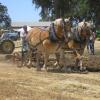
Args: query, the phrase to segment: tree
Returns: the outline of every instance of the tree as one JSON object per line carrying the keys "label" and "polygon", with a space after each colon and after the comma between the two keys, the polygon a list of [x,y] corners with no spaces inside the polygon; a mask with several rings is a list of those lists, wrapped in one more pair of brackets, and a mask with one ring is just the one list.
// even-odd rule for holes
{"label": "tree", "polygon": [[89,11],[94,18],[96,22],[97,26],[99,24],[100,26],[100,0],[88,0],[89,8],[90,8]]}
{"label": "tree", "polygon": [[41,8],[40,16],[42,17],[42,20],[49,20],[49,17],[51,13],[50,11],[52,7],[52,1],[50,0],[32,0],[32,3],[35,4],[36,8]]}
{"label": "tree", "polygon": [[65,16],[65,12],[69,11],[70,6],[70,2],[69,4],[70,0],[32,0],[32,3],[36,5],[36,8],[40,8],[39,7],[41,8],[40,16],[41,16],[43,20],[51,20],[56,18],[63,17]]}
{"label": "tree", "polygon": [[9,28],[11,25],[11,20],[7,12],[8,11],[7,7],[3,5],[0,3],[0,28]]}
{"label": "tree", "polygon": [[99,8],[100,2],[100,0],[32,0],[33,2],[33,4],[35,4],[37,8],[41,7],[41,12],[40,14],[42,18],[42,20],[50,20],[61,17],[72,16],[80,16],[84,17],[88,20],[89,18],[89,20],[91,19],[95,19],[97,23],[100,23],[100,14],[99,10],[100,12],[100,6]]}
{"label": "tree", "polygon": [[81,15],[86,15],[88,7],[87,2],[87,0],[32,0],[33,4],[34,4],[36,5],[36,9],[37,8],[41,7],[41,11],[40,14],[43,20],[48,20],[57,18],[62,17],[70,16]]}

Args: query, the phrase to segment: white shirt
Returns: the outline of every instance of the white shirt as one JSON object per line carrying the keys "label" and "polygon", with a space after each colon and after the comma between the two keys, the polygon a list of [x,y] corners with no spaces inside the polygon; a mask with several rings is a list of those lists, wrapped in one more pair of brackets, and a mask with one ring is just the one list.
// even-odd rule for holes
{"label": "white shirt", "polygon": [[[22,38],[26,37],[26,35],[23,28],[16,30],[20,32],[20,38]],[[27,31],[30,31],[32,28],[28,26],[27,27]]]}

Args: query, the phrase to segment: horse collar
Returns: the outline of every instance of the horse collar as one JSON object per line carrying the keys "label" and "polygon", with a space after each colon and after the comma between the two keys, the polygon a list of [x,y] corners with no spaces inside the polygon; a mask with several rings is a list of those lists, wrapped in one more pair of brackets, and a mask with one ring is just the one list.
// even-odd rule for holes
{"label": "horse collar", "polygon": [[73,32],[73,38],[75,42],[82,44],[86,39],[82,39],[79,32],[77,27],[74,27]]}
{"label": "horse collar", "polygon": [[56,42],[64,40],[60,38],[56,35],[55,26],[54,28],[54,24],[53,22],[50,26],[49,35],[50,40],[53,42]]}

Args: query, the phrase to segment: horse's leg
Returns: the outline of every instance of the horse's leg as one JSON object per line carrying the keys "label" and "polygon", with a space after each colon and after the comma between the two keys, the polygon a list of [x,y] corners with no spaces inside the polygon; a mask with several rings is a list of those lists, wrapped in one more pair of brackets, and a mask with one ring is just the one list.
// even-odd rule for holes
{"label": "horse's leg", "polygon": [[79,66],[79,70],[82,71],[86,71],[86,67],[83,67],[82,56],[84,50],[80,52],[76,51],[76,66]]}
{"label": "horse's leg", "polygon": [[79,58],[79,65],[80,69],[79,67],[80,71],[82,71],[84,69],[82,59],[81,55]]}
{"label": "horse's leg", "polygon": [[28,61],[27,66],[27,67],[31,67],[32,65],[32,50],[30,48],[27,52]]}
{"label": "horse's leg", "polygon": [[62,69],[63,66],[60,65],[60,54],[59,53],[55,53],[56,59],[56,63],[55,61],[54,66],[59,67],[57,68]]}
{"label": "horse's leg", "polygon": [[80,59],[76,58],[75,66],[79,66],[79,60]]}
{"label": "horse's leg", "polygon": [[84,68],[82,62],[82,57],[80,57],[79,61],[80,71],[85,73],[85,74],[89,72],[87,70],[85,66]]}
{"label": "horse's leg", "polygon": [[40,58],[41,54],[38,52],[37,51],[36,57],[37,67],[37,71],[40,71],[41,70],[40,61],[41,56]]}
{"label": "horse's leg", "polygon": [[76,67],[79,67],[79,70],[82,71],[83,71],[84,67],[83,69],[82,58],[83,57],[79,56],[76,58],[76,64],[75,62]]}
{"label": "horse's leg", "polygon": [[60,55],[59,64],[60,62],[61,68],[64,67],[65,69],[66,66],[65,61],[66,63],[65,59],[64,50],[61,50]]}
{"label": "horse's leg", "polygon": [[44,68],[47,72],[47,66],[49,55],[50,54],[44,53],[44,61],[43,70]]}
{"label": "horse's leg", "polygon": [[92,40],[91,47],[91,54],[95,55],[94,54],[94,42]]}
{"label": "horse's leg", "polygon": [[93,47],[92,42],[90,46],[91,52],[92,55],[93,53]]}
{"label": "horse's leg", "polygon": [[91,54],[92,52],[92,45],[90,44],[92,44],[90,40],[89,39],[88,46],[88,53]]}
{"label": "horse's leg", "polygon": [[[82,57],[78,51],[74,51],[74,55],[76,56],[76,59],[75,66],[80,68],[78,69],[81,70],[83,69],[82,62]],[[76,69],[75,68],[75,70],[76,70]]]}
{"label": "horse's leg", "polygon": [[86,47],[87,45],[87,50],[89,54],[89,43],[88,41]]}
{"label": "horse's leg", "polygon": [[76,72],[79,66],[79,60],[78,56],[79,56],[78,52],[76,50],[74,51],[73,52],[73,53],[75,57],[75,65],[74,69]]}
{"label": "horse's leg", "polygon": [[67,73],[71,72],[71,67],[69,65],[69,68],[66,64],[66,59],[64,51],[64,49],[62,49],[60,53],[60,61],[59,61],[61,68],[63,67],[64,68],[64,72],[69,72]]}
{"label": "horse's leg", "polygon": [[93,44],[93,56],[95,53],[94,44],[94,40],[92,46]]}

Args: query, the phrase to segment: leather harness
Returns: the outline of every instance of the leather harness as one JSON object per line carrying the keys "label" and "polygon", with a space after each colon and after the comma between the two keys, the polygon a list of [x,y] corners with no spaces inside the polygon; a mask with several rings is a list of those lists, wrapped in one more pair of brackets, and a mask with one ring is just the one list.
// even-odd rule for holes
{"label": "leather harness", "polygon": [[[83,44],[86,40],[87,39],[83,39],[80,35],[79,30],[78,32],[78,27],[77,26],[73,28],[72,33],[72,38],[75,42],[80,44],[80,48],[82,48],[82,42]],[[82,30],[82,29],[81,28],[81,30]]]}

